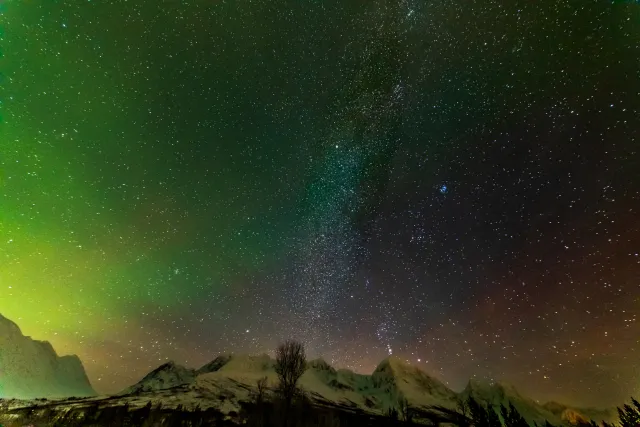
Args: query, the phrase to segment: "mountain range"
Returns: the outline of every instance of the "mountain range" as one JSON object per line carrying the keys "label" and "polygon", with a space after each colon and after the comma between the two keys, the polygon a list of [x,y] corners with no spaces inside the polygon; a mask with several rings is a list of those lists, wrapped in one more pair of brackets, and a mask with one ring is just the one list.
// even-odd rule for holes
{"label": "mountain range", "polygon": [[[24,399],[10,406],[27,407],[30,399],[76,397],[75,401],[84,405],[92,401],[102,401],[112,405],[144,406],[148,403],[162,403],[163,407],[210,408],[228,414],[240,411],[241,403],[254,399],[258,380],[266,376],[268,391],[273,392],[278,381],[275,369],[275,360],[265,354],[256,356],[235,354],[221,355],[197,369],[188,368],[171,361],[160,365],[131,386],[112,396],[96,396],[78,357],[73,355],[59,357],[49,342],[35,340],[23,335],[15,323],[0,315],[0,399]],[[388,357],[379,364],[370,376],[343,369],[336,369],[320,358],[309,362],[298,384],[314,404],[379,415],[385,414],[392,408],[398,409],[400,400],[405,400],[416,411],[439,407],[455,410],[469,397],[494,406],[513,404],[529,422],[574,423],[581,419],[613,421],[617,416],[615,409],[574,408],[557,402],[540,403],[522,395],[512,386],[501,382],[491,383],[471,380],[463,391],[457,393],[423,370],[396,357]],[[74,399],[64,399],[65,405],[74,406]]]}
{"label": "mountain range", "polygon": [[[581,419],[614,421],[617,415],[614,409],[575,408],[557,402],[539,403],[522,395],[511,385],[499,382],[491,383],[471,380],[462,392],[457,393],[421,369],[395,357],[388,357],[381,362],[370,376],[343,369],[335,369],[322,359],[311,360],[299,383],[306,394],[314,403],[377,414],[385,414],[392,408],[398,408],[399,398],[405,398],[410,407],[420,410],[426,410],[435,406],[455,409],[470,396],[479,401],[496,406],[512,403],[528,421],[540,423],[548,421],[554,424],[574,423]],[[219,356],[198,369],[190,369],[170,361],[161,365],[149,373],[137,383],[117,394],[118,398],[134,406],[143,405],[150,401],[173,405],[182,405],[187,408],[199,405],[203,408],[212,407],[226,413],[239,410],[241,402],[253,399],[259,379],[265,377],[272,391],[277,383],[275,360],[266,355],[255,356],[231,354]]]}

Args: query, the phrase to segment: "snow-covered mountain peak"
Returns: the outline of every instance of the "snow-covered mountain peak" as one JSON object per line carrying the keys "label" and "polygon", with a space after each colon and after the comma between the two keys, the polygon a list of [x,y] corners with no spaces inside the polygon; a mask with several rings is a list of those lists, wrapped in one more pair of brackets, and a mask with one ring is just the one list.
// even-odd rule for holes
{"label": "snow-covered mountain peak", "polygon": [[508,382],[504,381],[499,381],[494,384],[494,388],[495,388],[502,391],[507,395],[516,396],[520,396],[519,392],[514,385]]}
{"label": "snow-covered mountain peak", "polygon": [[80,359],[76,355],[59,356],[49,342],[45,341],[35,340],[28,336],[23,335],[17,324],[0,314],[0,398],[13,397],[21,398],[44,397],[88,396],[95,395]]}
{"label": "snow-covered mountain peak", "polygon": [[485,390],[490,389],[494,386],[495,382],[485,379],[471,378],[468,382],[466,387],[465,390]]}
{"label": "snow-covered mountain peak", "polygon": [[233,355],[227,354],[229,355],[220,355],[216,357],[211,361],[196,370],[196,373],[199,374],[209,373],[218,371],[221,367],[228,363],[232,356]]}
{"label": "snow-covered mountain peak", "polygon": [[442,384],[437,379],[433,378],[420,368],[407,362],[407,361],[395,356],[391,356],[386,358],[378,364],[371,377],[378,378],[391,377],[407,381],[411,378],[415,379],[420,378]]}
{"label": "snow-covered mountain peak", "polygon": [[518,390],[510,383],[503,381],[497,381],[497,382],[485,379],[479,379],[471,378],[463,392],[464,396],[471,396],[475,398],[487,401],[491,401],[491,400],[500,402],[507,400],[521,399],[522,397]]}
{"label": "snow-covered mountain peak", "polygon": [[487,380],[483,380],[471,379],[462,393],[467,399],[470,396],[476,399],[482,400],[486,402],[490,402],[495,405],[506,404],[509,402],[526,402],[526,404],[535,403],[533,400],[522,396],[518,390],[510,383],[503,381],[499,381],[495,382]]}
{"label": "snow-covered mountain peak", "polygon": [[266,354],[254,355],[233,354],[228,357],[227,362],[222,365],[218,370],[220,372],[230,372],[257,373],[268,371],[273,369],[275,361]]}
{"label": "snow-covered mountain peak", "polygon": [[336,370],[327,362],[322,358],[318,358],[313,360],[312,360],[307,363],[307,367],[310,369],[315,369],[315,370],[331,372],[332,374],[336,374]]}
{"label": "snow-covered mountain peak", "polygon": [[130,394],[162,390],[192,383],[196,375],[194,370],[187,368],[172,361],[168,361],[155,369],[145,376],[142,380],[130,387],[124,390],[121,394]]}
{"label": "snow-covered mountain peak", "polygon": [[[509,383],[472,379],[462,393],[457,393],[448,388],[445,384],[416,366],[398,357],[388,357],[381,362],[371,375],[362,375],[346,369],[337,370],[321,358],[309,361],[308,368],[300,378],[299,385],[307,394],[312,401],[325,405],[347,406],[371,413],[384,414],[391,408],[399,408],[401,400],[406,399],[411,408],[428,410],[435,405],[455,409],[460,401],[472,396],[483,403],[495,406],[513,404],[525,418],[539,422],[546,420],[558,425],[564,419],[575,420],[582,410],[572,412],[566,405],[550,404],[546,407],[522,395]],[[225,412],[238,410],[242,401],[248,401],[253,398],[258,382],[266,376],[268,388],[273,389],[278,383],[274,359],[265,354],[259,355],[228,354],[219,356],[197,370],[191,370],[171,362],[161,365],[127,390],[123,398],[162,398],[175,404],[180,403],[192,405],[196,402],[202,406],[213,406]],[[589,411],[590,419],[613,419],[603,411]]]}
{"label": "snow-covered mountain peak", "polygon": [[394,356],[391,356],[384,359],[377,367],[371,376],[375,387],[380,388],[391,394],[405,397],[410,403],[416,406],[422,406],[434,404],[449,406],[453,406],[455,403],[456,394],[439,380],[429,375],[417,366],[413,365],[402,359]]}
{"label": "snow-covered mountain peak", "polygon": [[375,369],[373,374],[388,374],[396,372],[402,372],[416,368],[404,360],[396,356],[389,356],[382,360]]}
{"label": "snow-covered mountain peak", "polygon": [[22,333],[19,327],[16,323],[0,314],[0,335],[8,337],[22,336]]}
{"label": "snow-covered mountain peak", "polygon": [[197,370],[196,372],[198,375],[207,373],[228,371],[255,372],[265,371],[271,369],[276,362],[266,354],[256,355],[232,354],[226,354],[217,357]]}

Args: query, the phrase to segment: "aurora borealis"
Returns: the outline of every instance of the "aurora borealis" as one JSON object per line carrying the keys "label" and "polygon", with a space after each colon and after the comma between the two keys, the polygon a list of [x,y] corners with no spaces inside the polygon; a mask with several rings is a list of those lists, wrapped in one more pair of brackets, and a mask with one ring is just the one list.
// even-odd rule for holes
{"label": "aurora borealis", "polygon": [[118,392],[168,358],[189,366],[201,365],[223,352],[269,352],[281,339],[298,338],[307,344],[309,353],[342,367],[369,373],[389,352],[407,359],[459,390],[471,376],[507,380],[534,398],[589,405],[617,404],[640,391],[640,225],[640,159],[640,5],[599,1],[438,1],[118,0],[48,1],[6,0],[0,4],[0,312],[36,339],[49,340],[60,354],[77,353],[98,392]]}

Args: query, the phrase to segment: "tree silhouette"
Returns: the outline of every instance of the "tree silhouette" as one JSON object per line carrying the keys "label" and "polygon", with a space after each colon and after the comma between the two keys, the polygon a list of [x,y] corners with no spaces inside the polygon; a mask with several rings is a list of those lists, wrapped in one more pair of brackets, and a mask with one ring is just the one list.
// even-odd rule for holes
{"label": "tree silhouette", "polygon": [[398,420],[398,410],[394,407],[390,407],[387,411],[387,417],[391,419],[392,422],[394,422]]}
{"label": "tree silhouette", "polygon": [[264,376],[257,380],[256,385],[256,404],[261,405],[264,401],[266,393],[268,380],[266,376]]}
{"label": "tree silhouette", "polygon": [[276,359],[275,370],[279,379],[278,390],[284,400],[286,417],[290,411],[292,401],[296,394],[297,388],[297,382],[306,370],[306,356],[304,347],[300,342],[293,340],[288,340],[278,346],[276,350]]}
{"label": "tree silhouette", "polygon": [[499,416],[492,405],[489,402],[487,405],[487,415],[488,423],[489,427],[502,427],[502,423]]}
{"label": "tree silhouette", "polygon": [[631,398],[633,406],[625,404],[621,407],[617,408],[619,416],[621,427],[640,427],[640,402],[633,398]]}
{"label": "tree silhouette", "polygon": [[149,418],[151,413],[152,407],[151,401],[148,401],[145,406],[136,410],[131,416],[131,421],[133,425],[137,426],[141,425]]}
{"label": "tree silhouette", "polygon": [[501,411],[504,422],[505,427],[530,427],[529,425],[519,412],[510,401],[508,408],[501,404]]}
{"label": "tree silhouette", "polygon": [[472,421],[473,427],[489,427],[489,421],[488,414],[484,407],[480,403],[470,396],[467,400],[467,406],[469,409],[469,415]]}
{"label": "tree silhouette", "polygon": [[469,412],[468,401],[466,401],[460,397],[456,397],[456,408],[460,415],[461,415],[465,418],[469,417]]}
{"label": "tree silhouette", "polygon": [[403,420],[407,423],[412,423],[413,413],[412,409],[409,404],[405,396],[401,392],[398,397],[398,404],[399,412],[401,415]]}

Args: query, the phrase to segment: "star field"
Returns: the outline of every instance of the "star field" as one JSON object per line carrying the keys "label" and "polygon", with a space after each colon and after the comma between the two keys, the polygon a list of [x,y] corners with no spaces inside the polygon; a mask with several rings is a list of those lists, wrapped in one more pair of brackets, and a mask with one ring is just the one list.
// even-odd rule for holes
{"label": "star field", "polygon": [[505,380],[536,399],[599,406],[617,404],[640,391],[640,228],[637,215],[640,208],[640,5],[602,1],[452,1],[380,0],[368,1],[125,1],[36,2],[5,0],[0,6],[0,313],[18,323],[26,335],[50,341],[59,352],[78,354],[98,392],[119,392],[168,358],[192,367],[204,364],[223,352],[269,353],[283,338],[301,339],[312,357],[321,356],[335,365],[369,373],[389,353],[405,358],[458,390],[472,377]]}

